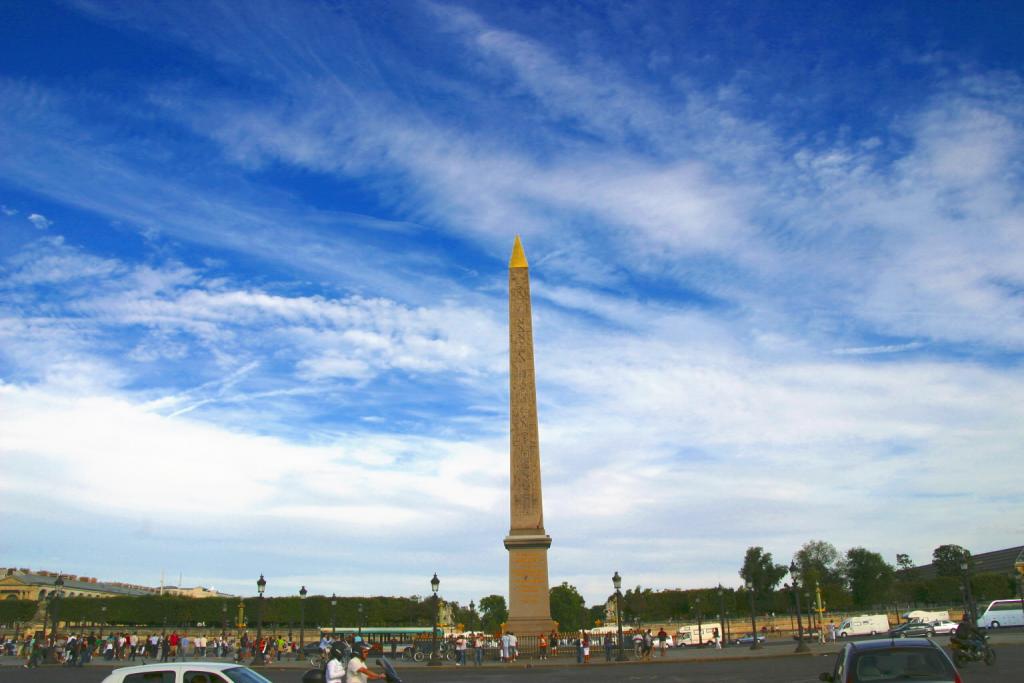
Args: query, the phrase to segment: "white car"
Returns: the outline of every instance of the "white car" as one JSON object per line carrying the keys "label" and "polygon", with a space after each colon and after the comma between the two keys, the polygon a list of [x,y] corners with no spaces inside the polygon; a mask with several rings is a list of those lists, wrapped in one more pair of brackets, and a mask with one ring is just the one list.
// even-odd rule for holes
{"label": "white car", "polygon": [[932,631],[936,634],[945,634],[950,635],[955,631],[958,625],[957,623],[949,620],[935,620],[928,623],[932,627]]}
{"label": "white car", "polygon": [[231,663],[185,662],[167,662],[120,668],[114,669],[101,683],[272,683],[268,679],[250,668]]}

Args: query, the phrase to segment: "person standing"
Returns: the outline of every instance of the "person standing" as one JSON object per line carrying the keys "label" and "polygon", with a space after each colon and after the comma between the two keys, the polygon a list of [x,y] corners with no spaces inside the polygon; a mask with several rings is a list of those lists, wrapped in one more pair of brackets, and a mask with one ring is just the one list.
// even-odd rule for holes
{"label": "person standing", "polygon": [[614,639],[610,632],[605,634],[603,642],[606,656],[606,661],[610,663],[613,659]]}
{"label": "person standing", "polygon": [[829,636],[829,640],[834,643],[836,640],[836,634],[837,630],[834,621],[830,621],[828,626]]}
{"label": "person standing", "polygon": [[483,635],[478,633],[473,635],[474,655],[474,660],[475,666],[482,666],[484,655],[484,639]]}
{"label": "person standing", "polygon": [[548,642],[545,635],[541,633],[538,638],[538,642],[539,660],[546,660],[547,656]]}
{"label": "person standing", "polygon": [[557,631],[556,633],[553,629],[549,637],[549,648],[551,656],[557,657],[558,653],[558,646],[559,644]]}
{"label": "person standing", "polygon": [[663,626],[662,626],[658,632],[657,636],[659,647],[660,652],[662,657],[666,657],[668,646],[668,635]]}
{"label": "person standing", "polygon": [[456,666],[461,666],[465,664],[466,646],[466,639],[464,634],[459,634],[455,640]]}
{"label": "person standing", "polygon": [[503,633],[500,638],[500,644],[501,660],[504,664],[510,661],[510,637],[508,633]]}
{"label": "person standing", "polygon": [[509,632],[509,649],[511,661],[515,662],[518,658],[518,638],[514,632]]}

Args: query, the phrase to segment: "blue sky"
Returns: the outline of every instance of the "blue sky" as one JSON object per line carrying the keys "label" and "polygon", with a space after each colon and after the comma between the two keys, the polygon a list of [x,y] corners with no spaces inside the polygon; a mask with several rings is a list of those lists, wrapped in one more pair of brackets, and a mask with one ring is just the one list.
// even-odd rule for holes
{"label": "blue sky", "polygon": [[954,542],[979,552],[1020,543],[1024,508],[1017,474],[1024,435],[1024,167],[1023,11],[1014,3],[851,3],[45,2],[4,2],[0,15],[0,500],[3,562],[156,585],[160,576],[246,593],[261,572],[271,593],[424,594],[436,570],[446,597],[464,601],[507,589],[507,262],[514,235],[521,233],[532,272],[543,476],[552,583],[571,582],[592,602],[607,596],[612,572],[651,588],[734,585],[745,548],[760,544],[783,561],[811,538],[927,562],[935,546]]}

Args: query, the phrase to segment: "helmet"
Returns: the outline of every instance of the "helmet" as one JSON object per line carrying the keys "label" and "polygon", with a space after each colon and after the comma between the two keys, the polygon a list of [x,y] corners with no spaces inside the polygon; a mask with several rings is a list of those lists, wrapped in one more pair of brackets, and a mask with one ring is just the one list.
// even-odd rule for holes
{"label": "helmet", "polygon": [[329,655],[331,659],[342,659],[351,655],[351,649],[345,641],[335,641],[331,646]]}

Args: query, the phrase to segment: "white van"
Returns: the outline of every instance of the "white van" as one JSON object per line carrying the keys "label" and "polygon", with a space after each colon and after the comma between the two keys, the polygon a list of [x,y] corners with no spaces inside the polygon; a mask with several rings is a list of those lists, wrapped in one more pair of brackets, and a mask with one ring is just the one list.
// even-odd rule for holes
{"label": "white van", "polygon": [[718,622],[703,622],[700,626],[699,632],[697,624],[683,625],[679,627],[675,639],[675,645],[680,647],[704,645],[712,644],[716,634],[721,638],[722,631]]}
{"label": "white van", "polygon": [[863,635],[875,635],[879,633],[886,633],[890,627],[887,615],[883,614],[876,614],[874,615],[861,615],[849,618],[842,622],[837,628],[837,633],[839,637],[843,637]]}
{"label": "white van", "polygon": [[984,612],[977,620],[977,625],[982,628],[996,628],[1008,626],[1019,626],[1024,625],[1024,602],[1020,599],[1004,599],[992,601]]}

